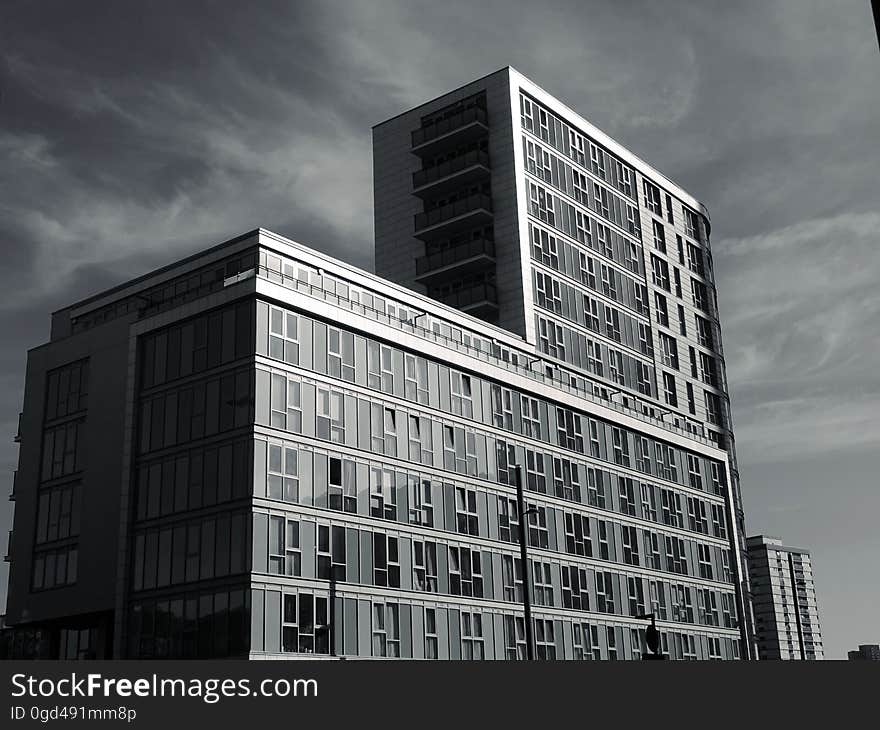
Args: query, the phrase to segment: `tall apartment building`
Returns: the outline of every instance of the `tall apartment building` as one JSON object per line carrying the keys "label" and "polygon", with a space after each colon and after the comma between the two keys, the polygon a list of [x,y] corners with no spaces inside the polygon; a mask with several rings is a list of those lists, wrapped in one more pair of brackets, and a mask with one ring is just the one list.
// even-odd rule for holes
{"label": "tall apartment building", "polygon": [[803,549],[784,546],[781,539],[759,535],[747,538],[752,598],[759,659],[808,660],[822,660],[824,656],[810,553]]}
{"label": "tall apartment building", "polygon": [[376,273],[522,336],[540,359],[533,365],[553,380],[578,387],[616,405],[643,412],[699,439],[706,438],[728,453],[733,506],[729,528],[735,550],[744,635],[752,636],[743,514],[714,277],[708,211],[698,200],[509,66],[373,127]]}
{"label": "tall apartment building", "polygon": [[[599,198],[599,211],[550,190],[561,160],[554,156],[547,181],[520,170],[521,185],[500,196],[495,177],[504,156],[475,138],[477,152],[490,154],[492,187],[478,183],[477,214],[454,179],[477,181],[484,173],[452,157],[431,173],[409,149],[480,131],[496,134],[494,105],[478,99],[496,94],[498,78],[521,79],[507,69],[462,92],[463,108],[415,124],[403,151],[377,127],[376,177],[377,217],[377,264],[389,282],[262,229],[254,231],[53,313],[50,342],[29,352],[9,555],[8,652],[14,655],[154,657],[226,656],[277,657],[315,656],[516,659],[526,654],[522,602],[525,576],[532,598],[536,652],[545,659],[636,659],[645,653],[645,613],[655,613],[664,654],[675,659],[747,658],[751,651],[743,609],[737,494],[729,437],[707,243],[707,223],[697,203],[655,175],[671,251],[656,258],[673,270],[679,234],[684,265],[675,280],[700,292],[702,309],[647,278],[639,237],[610,216],[642,215],[632,159],[603,137],[600,159],[609,178],[584,167],[582,189]],[[661,333],[715,362],[711,383],[653,360],[654,344]],[[655,371],[719,399],[714,424],[697,404],[692,411],[658,400]],[[531,214],[521,194],[528,179],[544,209],[582,226],[583,240]],[[528,84],[532,119],[557,129],[562,107]],[[450,190],[447,204],[411,212],[413,171],[425,201],[435,203],[434,185]],[[581,296],[597,302],[596,333],[574,313]],[[521,465],[529,512],[520,519],[513,474]],[[401,246],[429,228],[444,235],[420,251]],[[397,215],[409,223],[396,254],[387,237]],[[648,291],[663,298],[670,327],[655,323]],[[425,273],[444,269],[479,278],[447,284]],[[397,174],[411,186],[395,203],[385,195]],[[534,299],[539,274],[560,306]],[[517,545],[521,529],[528,539],[529,563],[524,571]],[[454,240],[449,215],[466,224],[467,241]],[[588,335],[598,364],[576,359]],[[519,107],[519,88],[508,87],[510,112]],[[522,156],[508,129],[508,154]],[[630,195],[615,187],[630,174]],[[412,290],[424,280],[431,296]],[[463,263],[461,244],[475,253]],[[549,324],[560,339],[546,340]],[[507,205],[508,229],[499,218]]]}

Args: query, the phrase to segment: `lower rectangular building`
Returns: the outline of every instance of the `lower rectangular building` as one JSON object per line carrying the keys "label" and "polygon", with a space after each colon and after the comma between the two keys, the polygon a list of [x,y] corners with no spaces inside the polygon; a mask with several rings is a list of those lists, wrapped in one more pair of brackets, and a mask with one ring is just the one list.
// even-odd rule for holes
{"label": "lower rectangular building", "polygon": [[[406,657],[430,659],[516,659],[525,657],[523,586],[531,592],[537,657],[549,659],[637,659],[645,654],[646,612],[655,614],[663,653],[673,659],[739,659],[746,644],[738,613],[739,561],[727,451],[701,436],[596,390],[585,375],[558,369],[523,338],[264,230],[254,231],[54,313],[50,342],[29,352],[20,442],[5,640],[6,655],[58,657]],[[514,470],[521,466],[529,511],[524,521],[517,510]],[[526,531],[529,555],[525,571],[518,548],[519,530]]]}

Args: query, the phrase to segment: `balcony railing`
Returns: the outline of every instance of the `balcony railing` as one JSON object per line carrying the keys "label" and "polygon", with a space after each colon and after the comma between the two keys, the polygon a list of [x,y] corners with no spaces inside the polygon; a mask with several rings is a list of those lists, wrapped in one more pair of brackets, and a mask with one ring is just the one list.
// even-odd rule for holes
{"label": "balcony railing", "polygon": [[488,116],[486,110],[481,107],[471,107],[451,116],[436,121],[413,131],[411,136],[413,149],[421,145],[472,123],[478,122],[484,125],[488,126]]}
{"label": "balcony railing", "polygon": [[451,292],[448,294],[436,297],[442,303],[455,308],[462,309],[478,304],[488,303],[497,304],[497,291],[494,284],[484,283]]}
{"label": "balcony railing", "polygon": [[420,170],[413,173],[413,187],[418,188],[474,166],[481,165],[487,169],[490,167],[488,154],[481,150],[473,150],[465,154],[458,156],[433,167],[424,170]]}
{"label": "balcony railing", "polygon": [[436,225],[448,220],[454,219],[473,211],[482,209],[488,212],[492,211],[491,197],[482,193],[476,193],[467,197],[437,208],[415,215],[414,220],[415,230],[419,231]]}
{"label": "balcony railing", "polygon": [[460,262],[469,260],[479,256],[494,257],[495,253],[494,241],[488,239],[480,238],[431,254],[416,259],[416,276],[422,276],[428,272],[437,270]]}

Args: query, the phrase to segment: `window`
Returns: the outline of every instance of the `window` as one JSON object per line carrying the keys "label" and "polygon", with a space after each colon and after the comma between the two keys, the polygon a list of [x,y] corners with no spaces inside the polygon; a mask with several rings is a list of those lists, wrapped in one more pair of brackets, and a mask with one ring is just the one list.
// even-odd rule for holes
{"label": "window", "polygon": [[355,462],[335,457],[329,457],[328,484],[329,488],[328,493],[330,508],[352,513],[357,513],[357,498],[356,467]]}
{"label": "window", "polygon": [[724,494],[724,489],[722,479],[722,474],[720,465],[718,462],[710,461],[710,467],[712,487],[712,493],[716,495],[723,496]]}
{"label": "window", "polygon": [[476,490],[459,487],[455,487],[455,502],[456,528],[459,533],[474,535],[479,535],[478,515],[477,506],[477,495]]}
{"label": "window", "polygon": [[609,338],[619,342],[621,341],[620,314],[618,310],[608,306],[604,307],[605,314],[606,334]]}
{"label": "window", "polygon": [[669,368],[679,369],[679,364],[677,346],[675,338],[663,332],[659,332],[658,336],[660,344],[661,363]]}
{"label": "window", "polygon": [[439,659],[438,648],[438,635],[436,621],[436,610],[432,608],[425,608],[425,659]]}
{"label": "window", "polygon": [[583,453],[584,449],[580,415],[568,409],[557,406],[556,410],[557,416],[557,435],[559,444],[561,447]]}
{"label": "window", "polygon": [[351,382],[355,382],[355,370],[354,337],[352,333],[341,331],[333,327],[328,327],[328,374],[335,377]]}
{"label": "window", "polygon": [[648,474],[652,473],[651,466],[651,455],[650,442],[648,438],[641,436],[635,436],[636,444],[636,461],[635,466],[638,471]]}
{"label": "window", "polygon": [[699,573],[701,578],[709,580],[713,580],[713,573],[711,555],[711,549],[708,545],[698,544],[698,555]]}
{"label": "window", "polygon": [[594,624],[580,623],[573,623],[573,640],[574,658],[578,660],[599,660],[602,658],[599,638],[599,631],[598,626]]}
{"label": "window", "polygon": [[600,264],[601,282],[601,290],[604,295],[614,300],[617,300],[617,287],[616,276],[613,268],[604,264]]}
{"label": "window", "polygon": [[649,181],[644,179],[643,184],[645,204],[649,211],[659,216],[662,216],[662,206],[659,188]]}
{"label": "window", "polygon": [[639,393],[650,396],[652,395],[652,391],[651,370],[648,364],[636,361],[635,364],[636,368],[637,388]]}
{"label": "window", "polygon": [[462,611],[461,618],[462,658],[466,660],[480,660],[484,659],[484,643],[481,614],[476,612]]}
{"label": "window", "polygon": [[555,217],[553,201],[553,195],[548,193],[541,187],[529,182],[530,206],[530,214],[551,225],[555,225]]}
{"label": "window", "polygon": [[689,484],[693,489],[703,490],[703,483],[700,465],[700,459],[696,456],[690,453],[687,453],[687,457],[689,480]]}
{"label": "window", "polygon": [[629,612],[631,616],[638,616],[646,613],[645,603],[644,586],[641,578],[631,577],[627,577],[628,594],[629,604]]}
{"label": "window", "polygon": [[706,506],[704,501],[696,498],[688,497],[689,529],[704,534],[708,534],[708,522]]}
{"label": "window", "polygon": [[523,660],[527,657],[524,618],[508,615],[504,615],[505,658],[509,660]]}
{"label": "window", "polygon": [[473,410],[471,384],[471,377],[453,370],[450,371],[451,393],[451,409],[454,414],[461,415],[468,418],[473,418]]}
{"label": "window", "polygon": [[556,660],[556,655],[554,636],[554,625],[552,620],[536,619],[534,621],[535,634],[536,654],[537,659],[542,660]]}
{"label": "window", "polygon": [[563,330],[561,326],[543,318],[538,316],[539,330],[539,348],[543,353],[556,358],[565,359],[565,350]]}
{"label": "window", "polygon": [[605,560],[614,560],[613,553],[611,546],[611,540],[609,536],[608,522],[604,520],[598,520],[597,522],[598,528],[599,558]]}
{"label": "window", "polygon": [[590,446],[590,455],[596,458],[600,458],[600,445],[598,431],[598,422],[592,418],[588,418],[588,426]]}
{"label": "window", "polygon": [[268,466],[267,485],[268,497],[291,502],[298,502],[299,479],[298,474],[298,451],[294,448],[270,443],[268,449]]}
{"label": "window", "polygon": [[521,408],[523,435],[531,438],[538,439],[542,439],[541,423],[539,413],[539,407],[537,399],[522,394],[521,399]]}
{"label": "window", "polygon": [[523,587],[522,564],[521,560],[511,555],[502,555],[502,583],[504,596],[504,600],[519,603],[523,601]]}
{"label": "window", "polygon": [[663,371],[664,395],[665,403],[674,407],[677,407],[677,393],[674,375]]}
{"label": "window", "polygon": [[595,268],[596,260],[582,252],[578,252],[578,257],[580,277],[581,282],[591,288],[596,289],[597,285],[597,281]]}
{"label": "window", "polygon": [[503,484],[510,485],[515,485],[515,467],[516,457],[514,445],[508,443],[502,440],[498,439],[495,444],[496,469],[498,477],[498,481]]}
{"label": "window", "polygon": [[676,462],[676,451],[672,446],[660,443],[655,443],[655,455],[657,467],[657,474],[663,478],[674,482],[678,481],[678,474]]}
{"label": "window", "polygon": [[578,468],[578,464],[570,462],[568,459],[554,457],[553,461],[554,469],[554,493],[558,497],[579,502],[581,501],[581,492]]}
{"label": "window", "polygon": [[692,290],[692,300],[695,307],[705,312],[709,312],[708,296],[708,292],[705,284],[693,279],[691,280]]}
{"label": "window", "polygon": [[526,481],[524,486],[527,490],[543,494],[547,494],[546,477],[544,462],[544,454],[530,449],[526,449]]}
{"label": "window", "polygon": [[550,563],[537,560],[532,560],[531,568],[531,575],[533,586],[533,600],[536,605],[553,606],[553,597],[551,571]]}
{"label": "window", "polygon": [[656,249],[665,254],[666,252],[666,243],[664,225],[659,221],[655,219],[652,220],[653,226],[653,230],[654,244]]}
{"label": "window", "polygon": [[376,586],[400,588],[400,566],[398,538],[378,532],[373,534],[373,581]]}
{"label": "window", "polygon": [[665,327],[669,327],[669,321],[667,303],[666,298],[657,291],[654,295],[655,299],[655,319],[657,323]]}
{"label": "window", "polygon": [[370,504],[370,513],[373,517],[396,520],[396,508],[394,475],[392,471],[375,467],[371,467]]}
{"label": "window", "polygon": [[699,344],[710,349],[714,348],[714,342],[712,332],[712,325],[707,319],[695,314],[695,322],[697,333],[697,340]]}
{"label": "window", "polygon": [[82,469],[82,446],[80,442],[80,427],[83,421],[75,421],[66,423],[44,430],[42,480],[52,479],[74,473]]}
{"label": "window", "polygon": [[[584,214],[579,211],[575,210],[575,229],[574,234],[578,241],[589,245],[591,244],[590,219]],[[575,197],[577,197],[579,192],[575,181]],[[586,204],[586,197],[584,193],[580,191],[584,196],[584,201]],[[576,181],[578,173],[574,172],[575,180]],[[586,184],[584,177],[583,183]]]}
{"label": "window", "polygon": [[621,352],[608,346],[608,378],[619,385],[625,385],[625,380],[623,362],[623,357]]}
{"label": "window", "polygon": [[712,534],[716,537],[724,539],[727,539],[726,521],[724,509],[724,506],[720,504],[712,504],[711,508],[712,520]]}
{"label": "window", "polygon": [[562,583],[562,601],[563,607],[576,610],[590,611],[590,605],[587,569],[564,565],[561,569]]}
{"label": "window", "polygon": [[680,496],[676,493],[670,490],[661,488],[661,514],[663,524],[674,527],[683,528],[684,524]]}
{"label": "window", "polygon": [[605,179],[606,172],[605,165],[604,152],[596,145],[592,141],[589,143],[590,153],[590,166],[593,173],[603,179]]}
{"label": "window", "polygon": [[49,421],[87,409],[88,393],[89,367],[89,360],[82,360],[51,371],[47,375],[45,420]]}
{"label": "window", "polygon": [[618,488],[620,511],[624,514],[636,517],[637,511],[634,490],[634,483],[633,478],[618,476]]}
{"label": "window", "polygon": [[654,487],[648,483],[642,482],[640,485],[641,509],[641,515],[644,520],[657,521],[657,514]]}
{"label": "window", "polygon": [[411,524],[417,524],[430,527],[434,527],[434,510],[431,481],[425,478],[421,478],[417,475],[409,475],[407,479],[409,496],[409,520]]}
{"label": "window", "polygon": [[430,418],[411,415],[408,418],[409,457],[411,461],[417,462],[429,465],[433,464],[433,446],[431,422]]}
{"label": "window", "polygon": [[333,579],[342,581],[346,580],[346,533],[344,527],[336,525],[332,526],[317,524],[317,577],[323,579]]}
{"label": "window", "polygon": [[695,273],[701,276],[704,276],[704,268],[702,252],[700,248],[689,242],[687,244],[687,260],[688,268]]}
{"label": "window", "polygon": [[606,508],[606,504],[605,481],[603,476],[603,472],[592,468],[588,468],[588,503],[592,506],[604,509]]}
{"label": "window", "polygon": [[[271,516],[269,522],[269,552],[268,565],[270,573],[280,575],[297,576],[301,575],[301,563],[299,522],[295,520],[287,520],[279,516]],[[197,552],[194,560],[199,560]]]}
{"label": "window", "polygon": [[272,395],[274,400],[276,393],[276,387],[278,387],[278,402],[279,408],[273,405],[272,426],[285,429],[295,433],[302,433],[302,421],[303,417],[301,391],[301,382],[289,378],[286,383],[286,404],[285,400],[285,377],[272,374]]}
{"label": "window", "polygon": [[533,547],[547,549],[549,545],[549,532],[547,524],[546,508],[537,506],[529,503],[526,508],[535,510],[528,514],[527,535],[529,545]]}
{"label": "window", "polygon": [[612,573],[609,571],[595,571],[595,577],[597,604],[596,610],[601,613],[614,613],[614,597],[612,585]]}
{"label": "window", "polygon": [[499,535],[500,539],[508,542],[518,542],[519,538],[518,533],[520,523],[519,519],[517,503],[515,499],[500,497],[498,498],[499,512]]}
{"label": "window", "polygon": [[669,536],[665,536],[666,558],[667,568],[669,571],[684,575],[688,575],[688,569],[686,549],[685,543],[683,539]]}
{"label": "window", "polygon": [[589,339],[587,341],[588,369],[594,374],[601,377],[603,374],[603,367],[601,349],[601,344]]}
{"label": "window", "polygon": [[80,484],[72,484],[40,492],[39,499],[36,533],[36,543],[40,544],[79,535],[80,515]]}
{"label": "window", "polygon": [[373,603],[373,656],[382,657],[400,657],[399,609],[398,604],[392,603]]}
{"label": "window", "polygon": [[621,527],[622,533],[622,537],[623,559],[626,564],[636,566],[640,565],[639,548],[636,527],[624,525]]}
{"label": "window", "polygon": [[413,567],[413,585],[416,590],[434,593],[438,592],[437,553],[437,543],[429,541],[413,540],[412,545]]}
{"label": "window", "polygon": [[611,426],[612,437],[613,459],[615,464],[630,467],[630,462],[628,435],[626,431],[616,426]]}
{"label": "window", "polygon": [[483,598],[483,582],[481,558],[481,552],[463,547],[449,546],[449,569],[450,593],[454,595]]}
{"label": "window", "polygon": [[686,392],[687,396],[688,410],[691,415],[696,415],[696,404],[695,400],[693,384],[689,382],[686,382]]}
{"label": "window", "polygon": [[329,615],[327,598],[305,593],[287,594],[283,595],[282,651],[311,654],[329,654]]}
{"label": "window", "polygon": [[428,368],[427,361],[423,358],[407,354],[404,359],[405,373],[405,393],[407,400],[427,405],[429,402],[428,379]]}
{"label": "window", "polygon": [[511,431],[513,430],[513,415],[512,402],[513,396],[511,390],[497,385],[491,385],[492,416],[494,426]]}
{"label": "window", "polygon": [[700,376],[702,381],[716,388],[718,381],[715,358],[700,351],[699,355],[700,369]]}
{"label": "window", "polygon": [[573,197],[582,204],[587,205],[589,204],[589,187],[587,178],[582,172],[572,169]]}
{"label": "window", "polygon": [[537,305],[555,313],[562,313],[562,302],[560,286],[560,282],[556,280],[548,274],[536,272],[535,277],[536,282],[535,297],[535,301]]}
{"label": "window", "polygon": [[610,228],[603,224],[597,222],[597,242],[599,252],[603,254],[610,259],[614,259],[614,249],[612,241]]}
{"label": "window", "polygon": [[652,280],[655,285],[660,287],[667,291],[671,290],[668,265],[667,262],[661,259],[656,254],[651,254],[652,274]]}
{"label": "window", "polygon": [[704,395],[707,419],[710,424],[722,425],[721,414],[721,402],[720,397],[716,394],[706,391]]}
{"label": "window", "polygon": [[658,570],[662,570],[661,557],[659,545],[659,538],[657,533],[649,530],[643,530],[643,538],[645,557],[645,566],[651,569]]}
{"label": "window", "polygon": [[599,304],[597,300],[585,294],[583,297],[583,305],[585,322],[585,326],[596,333],[600,333]]}
{"label": "window", "polygon": [[559,269],[558,246],[556,237],[550,234],[546,231],[535,226],[532,226],[533,252],[533,258],[538,261],[557,270]]}
{"label": "window", "polygon": [[665,197],[666,203],[666,210],[667,220],[670,224],[674,224],[674,219],[672,203],[672,199],[670,195],[666,193]]}
{"label": "window", "polygon": [[697,214],[689,209],[683,206],[685,234],[697,240],[700,241],[699,228],[699,222]]}

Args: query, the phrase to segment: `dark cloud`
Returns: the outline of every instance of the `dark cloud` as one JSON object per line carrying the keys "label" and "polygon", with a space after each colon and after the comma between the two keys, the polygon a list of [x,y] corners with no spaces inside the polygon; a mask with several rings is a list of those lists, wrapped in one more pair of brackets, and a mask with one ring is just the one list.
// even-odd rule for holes
{"label": "dark cloud", "polygon": [[[880,441],[878,240],[876,119],[880,118],[876,41],[867,4],[813,0],[725,2],[443,2],[277,2],[6,2],[0,10],[0,324],[5,337],[0,359],[0,429],[11,434],[20,407],[25,351],[48,338],[48,312],[90,293],[260,225],[369,269],[372,261],[370,127],[380,120],[507,64],[513,65],[703,200],[710,208],[728,367],[751,531],[779,532],[787,541],[813,548],[827,647],[832,657],[871,637],[869,623],[850,620],[850,607],[880,602],[877,586],[864,578],[878,558],[878,546],[848,530],[850,516],[880,513],[869,457]],[[13,469],[17,452],[0,439],[0,468]]]}

